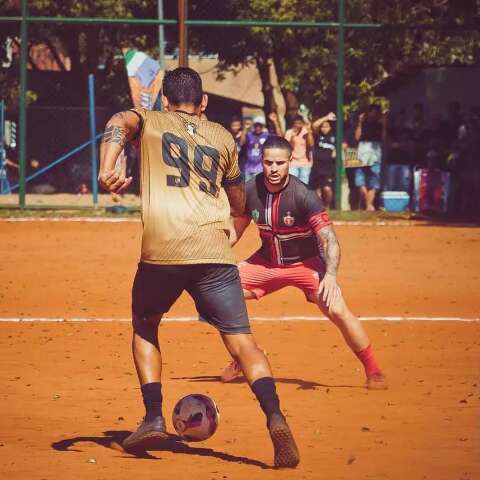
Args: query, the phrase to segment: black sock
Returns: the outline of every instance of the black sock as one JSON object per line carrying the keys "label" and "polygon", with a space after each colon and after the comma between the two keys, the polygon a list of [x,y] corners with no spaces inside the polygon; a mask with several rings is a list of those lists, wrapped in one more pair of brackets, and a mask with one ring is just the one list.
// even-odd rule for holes
{"label": "black sock", "polygon": [[278,414],[283,417],[280,409],[279,398],[276,392],[275,382],[272,377],[265,377],[255,381],[251,386],[251,388],[258,400],[262,409],[267,417],[267,425],[269,425],[273,414]]}
{"label": "black sock", "polygon": [[144,403],[146,411],[145,420],[150,421],[159,416],[162,416],[162,401],[161,382],[155,382],[142,385],[141,388]]}

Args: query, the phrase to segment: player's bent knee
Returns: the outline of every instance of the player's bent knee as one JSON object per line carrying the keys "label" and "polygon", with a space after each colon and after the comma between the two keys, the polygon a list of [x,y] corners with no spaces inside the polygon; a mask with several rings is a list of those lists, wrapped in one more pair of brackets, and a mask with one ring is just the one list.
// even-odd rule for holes
{"label": "player's bent knee", "polygon": [[342,297],[337,297],[335,303],[328,308],[328,315],[330,319],[336,323],[348,321],[348,309]]}
{"label": "player's bent knee", "polygon": [[333,320],[340,321],[346,320],[346,314],[345,316],[346,311],[343,305],[337,305],[337,304],[332,306],[329,310],[329,312]]}
{"label": "player's bent knee", "polygon": [[148,330],[157,329],[162,318],[162,314],[146,317],[133,313],[132,318],[132,326],[134,331],[138,332]]}

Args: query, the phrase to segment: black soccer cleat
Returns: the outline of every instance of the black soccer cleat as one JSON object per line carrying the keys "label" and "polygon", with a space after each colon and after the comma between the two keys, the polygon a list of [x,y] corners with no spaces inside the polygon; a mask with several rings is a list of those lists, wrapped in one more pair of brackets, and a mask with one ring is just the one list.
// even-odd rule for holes
{"label": "black soccer cleat", "polygon": [[138,426],[137,430],[127,437],[123,442],[123,446],[126,450],[144,447],[147,442],[158,440],[164,440],[168,438],[168,434],[166,433],[165,420],[163,416],[159,416],[150,421],[143,420],[141,424]]}
{"label": "black soccer cleat", "polygon": [[294,468],[299,464],[300,458],[299,452],[291,431],[284,417],[276,414],[270,421],[270,423],[268,427],[274,448],[274,464],[276,468]]}

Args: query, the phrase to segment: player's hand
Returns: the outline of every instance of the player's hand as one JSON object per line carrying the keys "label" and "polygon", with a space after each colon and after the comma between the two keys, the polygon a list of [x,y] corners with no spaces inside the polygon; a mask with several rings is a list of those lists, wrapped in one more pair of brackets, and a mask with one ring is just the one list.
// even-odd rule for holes
{"label": "player's hand", "polygon": [[115,169],[109,171],[101,172],[98,179],[100,184],[102,188],[111,193],[121,193],[125,191],[133,181],[133,177],[127,177],[122,173]]}
{"label": "player's hand", "polygon": [[326,273],[319,286],[319,296],[324,302],[329,309],[335,305],[336,301],[340,294],[340,289],[337,283],[336,276],[331,274]]}

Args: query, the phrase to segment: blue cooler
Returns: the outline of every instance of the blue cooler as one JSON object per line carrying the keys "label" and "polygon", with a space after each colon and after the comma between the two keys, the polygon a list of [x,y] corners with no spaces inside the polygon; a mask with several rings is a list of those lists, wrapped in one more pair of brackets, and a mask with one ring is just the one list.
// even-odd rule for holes
{"label": "blue cooler", "polygon": [[380,193],[380,198],[382,199],[383,205],[386,211],[395,212],[399,212],[404,211],[409,209],[410,200],[410,196],[407,192],[399,191],[385,191]]}

